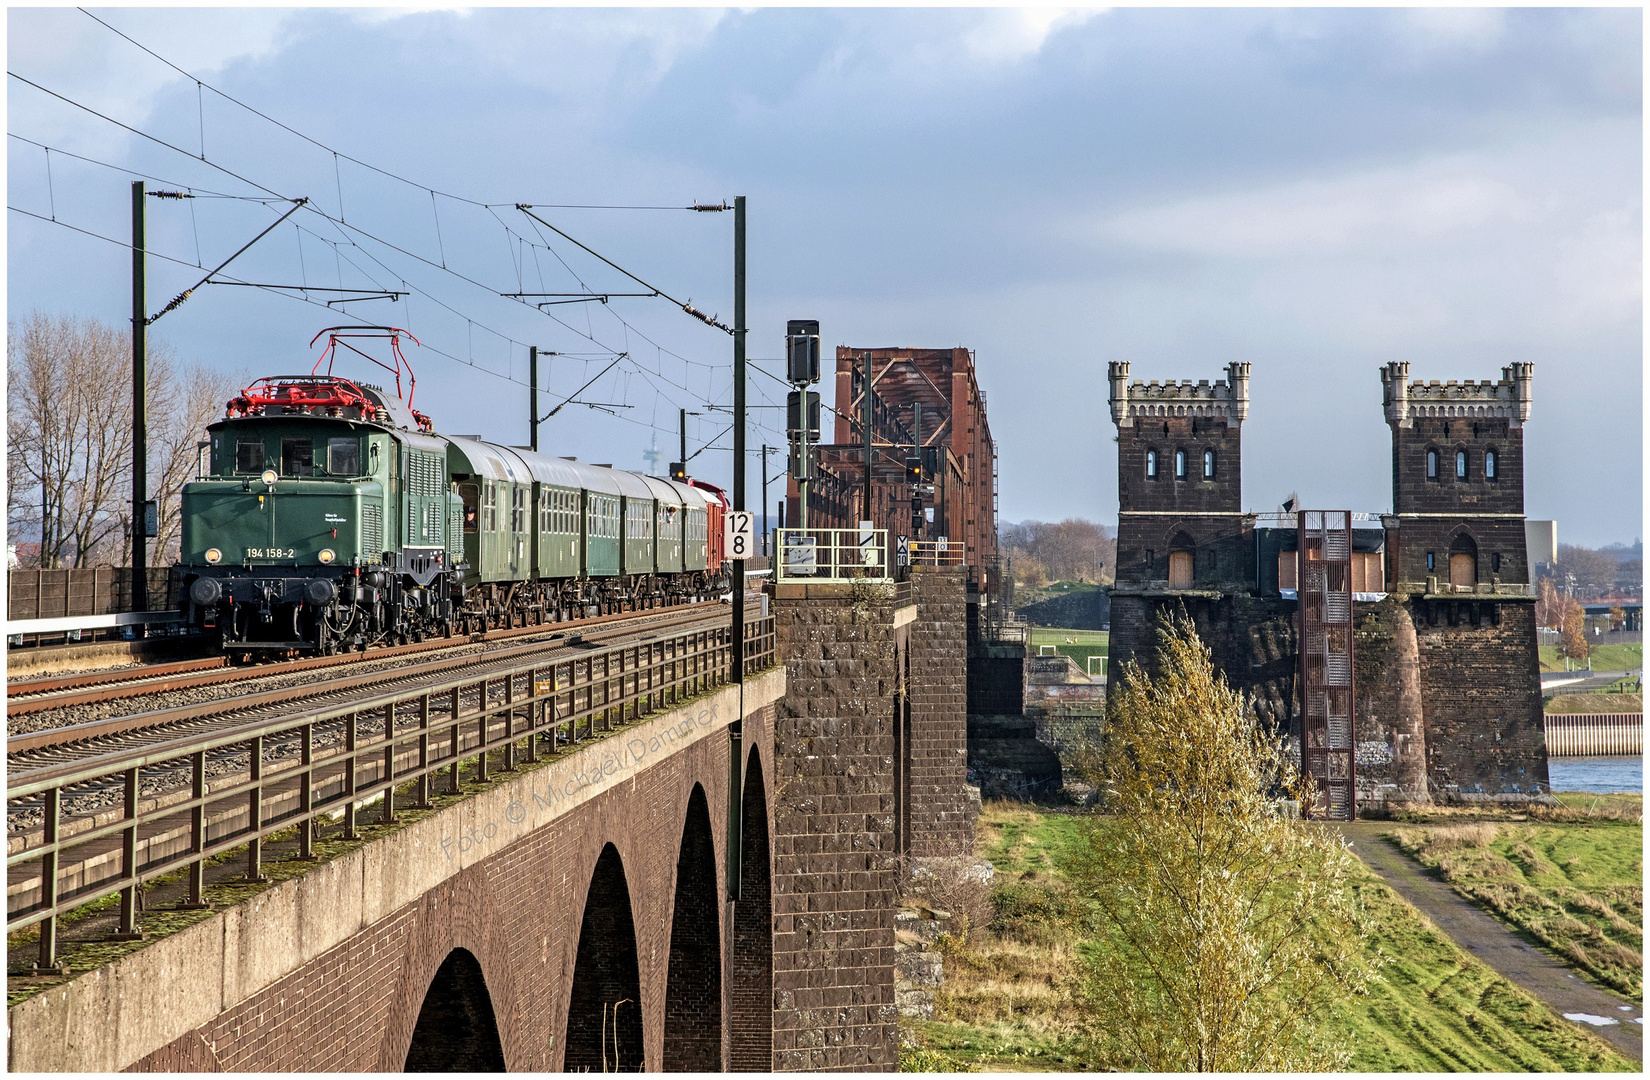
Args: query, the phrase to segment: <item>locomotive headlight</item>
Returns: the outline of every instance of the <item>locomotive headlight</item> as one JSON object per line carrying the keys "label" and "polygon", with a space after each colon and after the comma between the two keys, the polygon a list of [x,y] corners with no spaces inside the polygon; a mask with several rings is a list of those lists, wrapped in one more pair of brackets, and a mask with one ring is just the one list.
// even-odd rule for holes
{"label": "locomotive headlight", "polygon": [[335,558],[335,554],[333,550],[329,549],[321,549],[318,554],[319,561],[324,565],[332,563]]}
{"label": "locomotive headlight", "polygon": [[216,548],[210,548],[205,553],[205,559],[210,564],[216,564],[220,562],[222,557],[221,551]]}
{"label": "locomotive headlight", "polygon": [[267,485],[273,486],[278,481],[278,473],[272,469],[266,469],[261,475],[261,479]]}

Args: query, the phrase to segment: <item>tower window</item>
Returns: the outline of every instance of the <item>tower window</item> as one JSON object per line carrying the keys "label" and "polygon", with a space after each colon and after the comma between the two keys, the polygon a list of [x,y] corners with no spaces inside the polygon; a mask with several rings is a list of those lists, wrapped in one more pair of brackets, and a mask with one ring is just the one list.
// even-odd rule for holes
{"label": "tower window", "polygon": [[1491,554],[1491,564],[1492,572],[1499,573],[1501,569],[1501,554],[1498,552]]}
{"label": "tower window", "polygon": [[1467,454],[1465,450],[1457,450],[1455,457],[1455,475],[1457,480],[1465,480],[1468,474],[1467,467]]}
{"label": "tower window", "polygon": [[1215,452],[1211,449],[1205,449],[1203,457],[1203,477],[1206,479],[1213,479],[1215,475]]}
{"label": "tower window", "polygon": [[1492,449],[1485,452],[1485,479],[1494,481],[1497,477],[1497,453]]}
{"label": "tower window", "polygon": [[1146,453],[1145,466],[1146,478],[1155,479],[1158,477],[1158,463],[1157,454],[1154,449],[1148,449]]}
{"label": "tower window", "polygon": [[1429,480],[1438,480],[1438,467],[1439,463],[1437,450],[1429,449],[1426,453],[1426,478]]}
{"label": "tower window", "polygon": [[1430,551],[1426,553],[1426,568],[1428,572],[1433,572],[1436,568],[1435,552]]}
{"label": "tower window", "polygon": [[1186,478],[1187,473],[1186,452],[1182,449],[1175,450],[1174,465],[1174,475],[1177,480]]}

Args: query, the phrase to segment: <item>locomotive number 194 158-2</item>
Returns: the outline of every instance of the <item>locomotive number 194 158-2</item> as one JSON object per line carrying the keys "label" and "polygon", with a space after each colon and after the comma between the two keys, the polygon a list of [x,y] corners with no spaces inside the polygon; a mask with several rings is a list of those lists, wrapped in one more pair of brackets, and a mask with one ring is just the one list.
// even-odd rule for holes
{"label": "locomotive number 194 158-2", "polygon": [[294,548],[247,548],[247,559],[288,559],[295,558],[296,552]]}

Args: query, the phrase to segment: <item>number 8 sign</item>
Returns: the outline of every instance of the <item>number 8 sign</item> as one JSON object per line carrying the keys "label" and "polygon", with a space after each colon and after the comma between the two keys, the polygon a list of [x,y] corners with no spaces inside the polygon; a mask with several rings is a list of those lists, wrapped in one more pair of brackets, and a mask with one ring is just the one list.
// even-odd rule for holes
{"label": "number 8 sign", "polygon": [[754,548],[754,514],[748,511],[729,510],[724,519],[725,558],[743,560],[753,556]]}

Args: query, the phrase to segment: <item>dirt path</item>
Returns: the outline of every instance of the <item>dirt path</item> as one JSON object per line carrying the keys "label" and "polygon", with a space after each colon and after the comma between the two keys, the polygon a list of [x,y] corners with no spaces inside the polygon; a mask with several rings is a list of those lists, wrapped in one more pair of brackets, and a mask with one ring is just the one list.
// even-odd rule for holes
{"label": "dirt path", "polygon": [[1355,852],[1392,887],[1465,950],[1548,1005],[1558,1014],[1582,1014],[1616,1019],[1618,1023],[1605,1026],[1584,1025],[1634,1060],[1643,1061],[1643,1024],[1633,1022],[1644,1015],[1640,1007],[1582,980],[1560,963],[1518,937],[1503,924],[1453,891],[1448,885],[1434,878],[1382,836],[1392,827],[1375,821],[1339,826]]}

